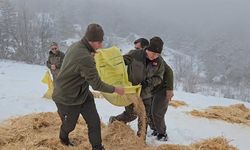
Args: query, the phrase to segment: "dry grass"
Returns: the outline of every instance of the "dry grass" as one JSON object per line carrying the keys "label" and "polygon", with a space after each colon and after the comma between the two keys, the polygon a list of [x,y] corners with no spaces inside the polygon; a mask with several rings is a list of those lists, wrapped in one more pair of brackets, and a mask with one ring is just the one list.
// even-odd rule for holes
{"label": "dry grass", "polygon": [[144,141],[146,138],[146,122],[147,118],[144,104],[143,103],[142,99],[135,94],[131,94],[127,96],[130,98],[128,99],[132,100],[132,101],[134,105],[134,109],[137,114],[138,118],[138,122],[139,126],[138,131],[138,135],[139,135],[141,140]]}
{"label": "dry grass", "polygon": [[[146,134],[146,116],[145,107],[143,103],[142,99],[135,94],[127,94],[129,99],[131,100],[134,105],[135,112],[137,113],[138,119],[138,124],[140,124],[138,131],[138,133],[143,141],[146,137],[145,132]],[[104,98],[101,93],[93,91],[92,92],[93,96],[94,94],[94,98]]]}
{"label": "dry grass", "polygon": [[237,150],[237,148],[233,146],[229,145],[229,141],[222,137],[218,137],[214,138],[208,139],[192,144],[187,146],[179,145],[162,145],[157,148],[157,150]]}
{"label": "dry grass", "polygon": [[243,105],[245,104],[234,104],[236,105],[224,106],[213,106],[206,109],[202,111],[196,110],[191,111],[190,114],[194,116],[201,117],[205,117],[205,118],[222,120],[226,121],[230,123],[241,123],[250,126],[250,109],[247,108]]}
{"label": "dry grass", "polygon": [[[85,123],[82,119],[79,119],[75,131],[70,134],[70,139],[75,145],[75,147],[65,147],[61,145],[58,139],[58,135],[59,127],[61,122],[57,113],[40,113],[38,114],[33,114],[13,119],[9,121],[5,122],[0,125],[0,149],[3,150],[81,150],[87,150],[91,149],[88,139],[87,134],[87,127]],[[207,140],[187,146],[177,145],[162,145],[158,147],[154,147],[146,145],[134,132],[130,127],[120,122],[115,121],[115,122],[108,126],[102,125],[102,135],[103,143],[107,150],[139,150],[143,149],[148,150],[235,150],[237,149],[229,145],[228,141],[221,137]]]}
{"label": "dry grass", "polygon": [[229,145],[229,141],[222,137],[216,137],[218,138],[207,139],[197,143],[195,143],[189,146],[193,149],[196,150],[237,150],[237,148],[231,145]]}
{"label": "dry grass", "polygon": [[137,136],[131,128],[123,123],[116,121],[115,121],[107,127],[108,128],[103,129],[103,142],[107,150],[132,150],[145,149],[146,147],[144,140]]}
{"label": "dry grass", "polygon": [[169,104],[171,106],[175,108],[181,107],[184,106],[188,106],[188,104],[183,101],[175,100],[171,100]]}

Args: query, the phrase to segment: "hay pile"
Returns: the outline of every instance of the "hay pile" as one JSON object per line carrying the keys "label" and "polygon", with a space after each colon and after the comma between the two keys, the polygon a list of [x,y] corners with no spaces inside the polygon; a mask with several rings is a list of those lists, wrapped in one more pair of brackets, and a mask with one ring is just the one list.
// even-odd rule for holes
{"label": "hay pile", "polygon": [[[16,118],[4,123],[4,124],[0,129],[1,134],[0,135],[0,149],[5,150],[17,150],[22,149],[27,150],[25,149],[34,150],[55,150],[64,149],[65,147],[61,145],[58,136],[59,129],[61,122],[59,117],[57,113],[41,113],[39,114],[33,114],[22,117]],[[90,149],[90,145],[88,141],[86,124],[82,120],[77,123],[77,127],[75,131],[71,134],[71,138],[74,144],[78,145],[86,149]],[[82,134],[76,134],[80,132]]]}
{"label": "hay pile", "polygon": [[[72,142],[77,146],[68,148],[60,144],[58,137],[59,128],[61,123],[60,119],[57,113],[41,113],[35,114],[27,115],[23,117],[16,118],[4,123],[0,125],[0,150],[18,150],[22,149],[37,150],[58,150],[67,149],[78,150],[82,149],[86,150],[91,149],[88,139],[87,126],[83,120],[84,119],[79,119],[75,130],[70,134],[70,138]],[[120,150],[124,149],[130,145],[131,149],[146,146],[136,134],[126,125],[120,122],[115,122],[108,127],[102,124],[103,143],[107,149],[114,150]]]}
{"label": "hay pile", "polygon": [[171,106],[175,108],[181,107],[184,106],[188,106],[188,104],[183,101],[175,100],[171,100],[169,104]]}
{"label": "hay pile", "polygon": [[244,104],[234,104],[236,105],[231,105],[226,107],[224,106],[213,106],[206,109],[202,111],[194,110],[190,112],[189,113],[194,116],[201,117],[205,117],[205,118],[222,120],[226,121],[230,123],[241,123],[250,126],[250,109],[246,108]]}
{"label": "hay pile", "polygon": [[[146,136],[146,116],[145,107],[141,98],[136,95],[138,94],[127,94],[129,99],[131,100],[134,106],[134,109],[138,117],[138,135],[142,138],[140,139],[145,140]],[[94,96],[94,98],[104,98],[100,92],[91,91]]]}
{"label": "hay pile", "polygon": [[146,145],[143,138],[143,141],[142,138],[138,137],[131,128],[123,123],[119,122],[120,121],[115,121],[106,128],[103,129],[103,144],[104,144],[106,149],[109,150],[131,150],[146,149]]}
{"label": "hay pile", "polygon": [[[88,139],[87,132],[87,127],[85,123],[82,119],[79,119],[76,128],[70,135],[70,139],[75,145],[75,147],[65,147],[60,144],[58,137],[59,127],[61,122],[57,113],[41,113],[35,114],[28,115],[11,120],[0,124],[0,149],[3,150],[87,150],[91,149]],[[104,146],[108,150],[150,150],[197,150],[235,150],[237,149],[229,145],[228,141],[223,138],[218,138],[206,140],[189,146],[175,145],[162,145],[158,147],[151,147],[146,145],[134,132],[130,127],[120,122],[115,121],[115,122],[108,126],[102,125],[102,137]]]}
{"label": "hay pile", "polygon": [[217,138],[208,139],[192,144],[188,146],[178,145],[162,145],[157,148],[157,150],[237,150],[237,148],[233,146],[229,145],[229,141],[222,137],[215,137]]}

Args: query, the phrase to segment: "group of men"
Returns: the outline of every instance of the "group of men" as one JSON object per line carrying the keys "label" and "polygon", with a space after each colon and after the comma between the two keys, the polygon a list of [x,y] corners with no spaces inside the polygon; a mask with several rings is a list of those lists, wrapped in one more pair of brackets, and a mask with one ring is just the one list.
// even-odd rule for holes
{"label": "group of men", "polygon": [[[59,50],[58,44],[54,43],[50,44],[50,53],[47,65],[53,75],[54,83],[53,99],[56,105],[62,122],[59,135],[61,143],[67,146],[73,146],[69,139],[69,133],[73,131],[75,127],[80,113],[86,122],[88,129],[88,136],[93,150],[104,150],[104,146],[102,145],[100,119],[95,106],[94,97],[89,89],[89,85],[95,90],[108,93],[116,93],[120,95],[124,94],[124,87],[117,87],[104,83],[99,76],[95,64],[94,57],[96,50],[102,47],[104,32],[101,26],[97,24],[90,24],[87,28],[84,37],[79,41],[71,45],[68,49],[65,55],[61,52]],[[156,136],[158,140],[168,141],[168,137],[166,131],[166,126],[164,117],[168,107],[169,102],[173,96],[173,72],[161,56],[164,43],[160,37],[152,37],[149,42],[147,39],[141,38],[135,41],[135,50],[132,50],[123,56],[127,69],[129,80],[133,85],[142,85],[141,98],[146,109],[147,119],[147,124],[152,130],[152,136]],[[125,107],[125,111],[119,115],[110,117],[110,123],[116,120],[126,123],[130,122],[136,119],[137,116],[133,109],[133,104]]]}

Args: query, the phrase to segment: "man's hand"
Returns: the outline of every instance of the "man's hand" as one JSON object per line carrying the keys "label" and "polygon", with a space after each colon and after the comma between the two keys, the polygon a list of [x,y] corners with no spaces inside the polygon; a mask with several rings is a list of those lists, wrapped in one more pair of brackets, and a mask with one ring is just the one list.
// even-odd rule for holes
{"label": "man's hand", "polygon": [[150,85],[149,80],[150,79],[146,79],[141,82],[142,88],[148,87]]}
{"label": "man's hand", "polygon": [[53,70],[56,70],[56,65],[52,64],[54,65],[51,65],[51,69]]}
{"label": "man's hand", "polygon": [[171,101],[173,96],[174,96],[173,90],[167,90],[166,93],[166,99],[170,102]]}
{"label": "man's hand", "polygon": [[124,95],[125,91],[124,92],[124,88],[120,87],[115,87],[115,93],[119,94],[120,95]]}

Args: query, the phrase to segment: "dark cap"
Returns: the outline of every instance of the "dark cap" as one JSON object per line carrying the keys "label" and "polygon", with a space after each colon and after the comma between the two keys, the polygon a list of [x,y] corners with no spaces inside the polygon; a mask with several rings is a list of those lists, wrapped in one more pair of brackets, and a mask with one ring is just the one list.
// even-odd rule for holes
{"label": "dark cap", "polygon": [[150,39],[150,43],[147,49],[147,50],[157,53],[161,54],[163,47],[164,43],[160,37],[152,37],[154,38]]}
{"label": "dark cap", "polygon": [[89,24],[86,30],[85,34],[85,38],[89,41],[93,42],[98,41],[102,42],[103,41],[104,33],[103,29],[102,28],[99,24]]}

